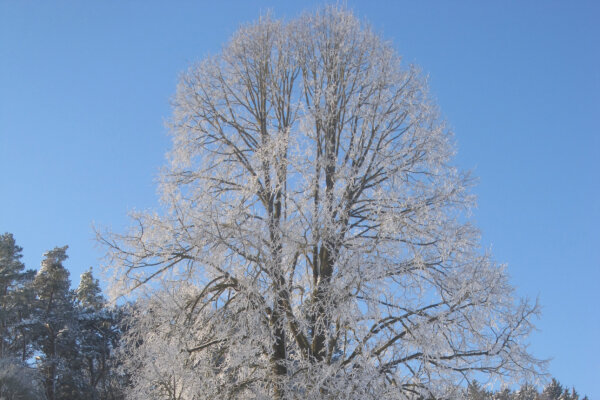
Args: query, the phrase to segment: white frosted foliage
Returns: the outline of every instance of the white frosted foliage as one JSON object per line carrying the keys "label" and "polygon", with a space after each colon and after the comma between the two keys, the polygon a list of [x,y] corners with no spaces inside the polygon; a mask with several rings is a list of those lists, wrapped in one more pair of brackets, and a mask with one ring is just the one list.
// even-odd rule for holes
{"label": "white frosted foliage", "polygon": [[164,213],[136,213],[130,233],[101,235],[109,251],[109,267],[114,295],[138,294],[126,336],[125,359],[133,378],[132,399],[382,399],[445,398],[457,396],[459,385],[473,376],[505,381],[535,376],[541,364],[523,346],[538,306],[517,300],[503,270],[479,245],[478,232],[465,220],[473,201],[468,192],[469,177],[450,164],[454,151],[450,134],[427,95],[426,84],[414,66],[404,66],[395,50],[347,11],[332,6],[286,23],[267,17],[241,28],[219,54],[195,65],[182,75],[175,98],[172,123],[173,151],[160,179]]}

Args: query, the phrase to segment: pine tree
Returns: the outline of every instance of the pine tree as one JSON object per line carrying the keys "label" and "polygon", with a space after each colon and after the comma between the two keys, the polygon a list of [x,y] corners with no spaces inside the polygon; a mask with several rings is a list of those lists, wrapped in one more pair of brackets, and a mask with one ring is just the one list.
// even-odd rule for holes
{"label": "pine tree", "polygon": [[62,264],[67,258],[66,251],[68,246],[54,248],[45,254],[40,269],[36,275],[33,284],[36,296],[36,310],[37,314],[36,327],[37,350],[41,353],[36,359],[38,367],[44,379],[44,387],[48,400],[73,399],[81,398],[80,381],[80,367],[73,362],[78,351],[75,335],[77,329],[73,299],[73,294],[70,288],[69,273]]}
{"label": "pine tree", "polygon": [[556,378],[552,378],[551,382],[543,389],[542,396],[542,400],[559,400],[564,390],[562,386]]}
{"label": "pine tree", "polygon": [[93,278],[92,268],[91,268],[80,276],[80,283],[76,291],[77,301],[80,307],[93,309],[97,311],[103,308],[106,302],[101,293],[101,290],[98,279]]}
{"label": "pine tree", "polygon": [[576,391],[574,387],[571,388],[570,396],[570,400],[579,400],[579,395],[577,391]]}
{"label": "pine tree", "polygon": [[98,280],[94,278],[91,268],[81,275],[79,286],[76,291],[78,329],[78,341],[80,345],[79,362],[82,366],[84,382],[84,389],[88,399],[97,399],[118,398],[120,390],[114,386],[115,374],[115,361],[111,356],[111,351],[118,346],[119,335],[118,322],[118,311],[110,309],[106,306],[106,302],[101,293],[101,289]]}
{"label": "pine tree", "polygon": [[505,388],[493,394],[491,398],[494,400],[511,400],[513,399],[513,395],[512,391],[508,388]]}
{"label": "pine tree", "polygon": [[538,398],[538,392],[535,386],[527,383],[523,385],[514,393],[513,398],[515,400],[537,400]]}
{"label": "pine tree", "polygon": [[489,399],[490,393],[485,388],[480,385],[478,381],[474,380],[469,385],[467,389],[467,400],[485,400]]}
{"label": "pine tree", "polygon": [[34,271],[24,271],[25,265],[21,262],[22,254],[22,248],[17,245],[12,234],[6,233],[0,236],[0,358],[10,358],[24,360],[29,356],[28,340],[25,336],[22,321],[29,316],[31,309],[31,298],[29,288]]}
{"label": "pine tree", "polygon": [[40,381],[40,377],[37,370],[23,363],[17,362],[4,358],[0,360],[0,399],[5,400],[45,400],[44,392]]}
{"label": "pine tree", "polygon": [[6,233],[0,236],[0,399],[22,399],[35,400],[43,398],[43,393],[39,384],[39,376],[36,370],[31,368],[25,361],[31,354],[31,340],[28,320],[32,311],[33,298],[31,288],[34,271],[24,271],[25,267],[21,261],[22,255],[22,248],[17,245],[12,234]]}

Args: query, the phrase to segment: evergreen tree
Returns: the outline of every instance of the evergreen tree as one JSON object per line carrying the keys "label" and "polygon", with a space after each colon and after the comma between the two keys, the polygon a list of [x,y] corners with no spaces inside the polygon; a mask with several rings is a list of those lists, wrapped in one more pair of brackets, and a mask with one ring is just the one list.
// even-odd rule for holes
{"label": "evergreen tree", "polygon": [[69,273],[62,264],[67,258],[66,251],[68,246],[54,248],[45,254],[40,269],[36,275],[33,284],[36,296],[36,344],[40,355],[36,357],[39,370],[43,377],[45,392],[48,400],[71,399],[81,398],[80,381],[80,366],[73,362],[77,358],[78,348],[75,336],[77,330],[73,300],[73,294],[70,288]]}
{"label": "evergreen tree", "polygon": [[90,308],[97,311],[103,308],[106,302],[101,293],[101,290],[98,279],[93,278],[92,267],[80,276],[80,283],[76,291],[77,301],[80,307],[84,308]]}
{"label": "evergreen tree", "polygon": [[527,383],[523,385],[514,393],[513,398],[515,400],[537,400],[538,398],[538,392],[535,386]]}
{"label": "evergreen tree", "polygon": [[119,398],[120,389],[115,386],[115,362],[111,356],[111,351],[117,347],[119,338],[119,314],[117,310],[108,309],[104,298],[101,293],[101,289],[98,280],[94,279],[91,268],[81,275],[79,287],[76,291],[77,313],[79,332],[78,340],[80,352],[79,356],[85,385],[84,389],[88,399],[98,399]]}
{"label": "evergreen tree", "polygon": [[94,278],[91,269],[82,274],[79,286],[75,291],[70,289],[69,273],[62,264],[67,258],[67,245],[46,253],[40,270],[34,280],[37,310],[37,348],[40,353],[37,365],[43,377],[46,395],[49,400],[69,400],[84,399],[88,400],[123,399],[123,378],[116,373],[116,362],[112,356],[113,349],[118,346],[119,336],[119,312],[107,307],[98,280]]}
{"label": "evergreen tree", "polygon": [[469,385],[467,389],[467,400],[485,400],[489,399],[490,393],[485,388],[480,385],[478,381],[474,380]]}
{"label": "evergreen tree", "polygon": [[513,395],[512,391],[508,388],[505,388],[493,394],[491,398],[494,400],[511,400],[513,399]]}
{"label": "evergreen tree", "polygon": [[0,358],[7,358],[24,360],[30,355],[29,340],[23,320],[30,315],[32,301],[30,286],[35,271],[24,271],[24,265],[21,261],[22,255],[22,248],[17,245],[12,234],[6,233],[0,236]]}
{"label": "evergreen tree", "polygon": [[572,387],[570,392],[569,395],[570,400],[579,400],[579,395],[577,391],[576,391],[574,387]]}
{"label": "evergreen tree", "polygon": [[4,358],[0,360],[0,400],[45,400],[44,391],[41,384],[41,380],[38,371],[25,364]]}
{"label": "evergreen tree", "polygon": [[562,386],[556,378],[552,378],[551,382],[543,389],[542,396],[542,400],[560,400],[564,390]]}

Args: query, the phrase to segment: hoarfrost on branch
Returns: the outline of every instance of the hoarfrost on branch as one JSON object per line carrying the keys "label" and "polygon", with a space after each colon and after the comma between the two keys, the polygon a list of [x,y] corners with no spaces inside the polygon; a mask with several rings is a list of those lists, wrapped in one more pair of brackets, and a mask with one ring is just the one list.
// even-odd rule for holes
{"label": "hoarfrost on branch", "polygon": [[114,289],[119,296],[135,289],[139,296],[126,342],[127,362],[133,372],[132,398],[217,398],[332,399],[443,398],[455,396],[458,385],[474,376],[505,380],[534,377],[541,364],[529,354],[522,342],[532,329],[531,319],[539,308],[516,298],[504,272],[479,245],[478,233],[465,219],[473,201],[468,192],[470,177],[453,167],[451,136],[428,97],[425,82],[415,67],[403,65],[395,50],[346,10],[330,7],[286,23],[267,17],[241,28],[219,54],[192,66],[181,78],[174,101],[173,151],[160,179],[164,214],[137,213],[130,233],[100,235],[108,249]]}

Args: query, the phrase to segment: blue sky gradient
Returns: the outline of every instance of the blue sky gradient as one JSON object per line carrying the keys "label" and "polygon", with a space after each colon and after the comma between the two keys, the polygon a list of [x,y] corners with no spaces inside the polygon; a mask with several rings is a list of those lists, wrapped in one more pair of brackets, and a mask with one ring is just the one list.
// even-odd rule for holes
{"label": "blue sky gradient", "polygon": [[[457,2],[347,1],[348,7],[394,44],[407,63],[417,63],[429,78],[430,90],[455,136],[458,148],[457,165],[474,171],[480,182],[473,189],[479,203],[473,218],[482,231],[484,246],[491,248],[498,261],[505,263],[520,296],[539,297],[544,313],[538,324],[540,331],[531,338],[531,350],[541,358],[553,358],[549,373],[593,399],[600,398],[600,222],[600,127],[600,2]],[[323,2],[231,1],[194,2],[112,1],[41,2],[0,0],[0,232],[11,232],[24,250],[24,261],[29,268],[38,268],[44,251],[68,243],[70,259],[66,262],[75,285],[84,269],[99,266],[102,250],[95,246],[92,223],[122,231],[127,227],[126,212],[158,207],[155,178],[170,144],[164,123],[170,116],[169,100],[174,93],[179,73],[192,63],[218,51],[238,27],[271,9],[276,17],[292,18],[303,11],[313,10]]]}

